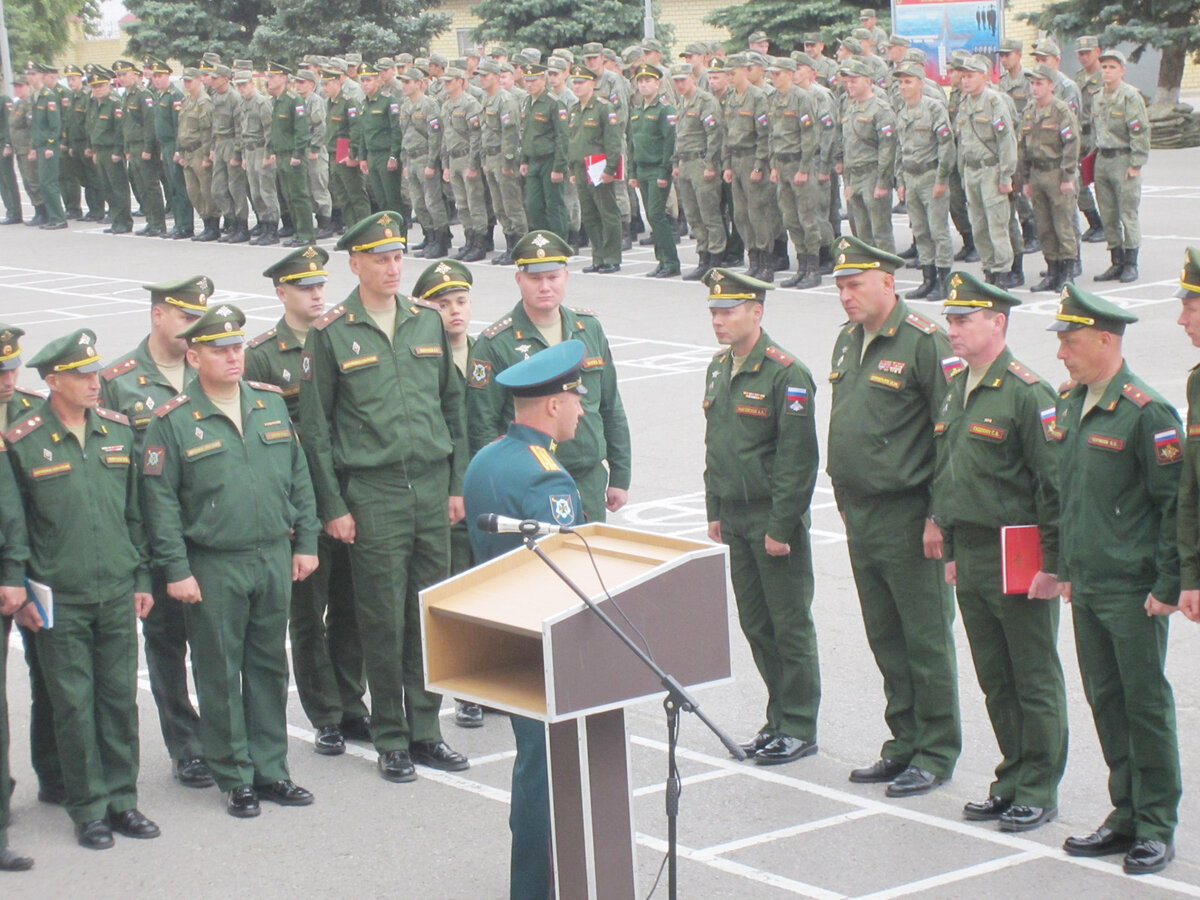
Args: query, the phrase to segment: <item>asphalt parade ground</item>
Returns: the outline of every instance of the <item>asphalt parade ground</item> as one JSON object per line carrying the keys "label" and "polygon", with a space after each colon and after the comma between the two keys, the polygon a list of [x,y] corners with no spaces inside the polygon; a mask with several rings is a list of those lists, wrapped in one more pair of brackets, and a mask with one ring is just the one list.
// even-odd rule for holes
{"label": "asphalt parade ground", "polygon": [[[1200,746],[1191,742],[1200,731],[1200,629],[1173,615],[1167,669],[1175,691],[1184,782],[1176,861],[1159,876],[1125,877],[1118,856],[1094,860],[1067,857],[1059,848],[1067,835],[1091,832],[1108,814],[1106,772],[1080,682],[1069,609],[1064,609],[1059,641],[1070,706],[1070,754],[1056,821],[1026,835],[1005,834],[961,818],[963,803],[985,798],[998,756],[960,620],[955,623],[964,745],[953,779],[925,797],[886,800],[882,785],[850,785],[849,768],[874,762],[885,736],[882,684],[865,638],[842,530],[827,477],[822,472],[813,501],[814,606],[823,684],[818,755],[777,768],[734,762],[697,719],[684,716],[682,729],[679,894],[685,898],[956,898],[981,896],[1127,898],[1200,896]],[[77,847],[66,812],[38,802],[28,752],[29,690],[20,640],[14,630],[7,671],[15,793],[9,843],[37,860],[32,873],[0,876],[3,896],[98,897],[334,896],[493,900],[507,896],[509,836],[506,819],[514,741],[505,717],[489,714],[479,730],[457,729],[446,697],[443,737],[471,758],[471,769],[453,775],[422,768],[413,784],[388,784],[377,776],[373,747],[352,743],[344,757],[318,757],[294,688],[289,703],[291,774],[317,797],[308,809],[267,805],[254,821],[229,818],[217,789],[187,790],[172,780],[144,665],[139,674],[141,762],[139,808],[163,828],[159,840],[124,840],[101,854]],[[582,275],[587,255],[572,260],[567,303],[595,310],[610,337],[632,434],[634,469],[629,505],[609,521],[665,534],[704,540],[702,393],[705,367],[716,347],[699,284],[642,277],[655,266],[651,248],[634,247],[618,275]],[[215,302],[235,303],[247,313],[249,333],[265,332],[281,314],[269,281],[259,273],[285,253],[284,249],[105,235],[100,225],[72,222],[69,231],[48,232],[17,226],[0,229],[0,321],[25,329],[26,359],[53,338],[85,325],[96,331],[101,355],[116,360],[149,329],[148,296],[140,284],[204,273],[216,282]],[[1184,246],[1200,244],[1200,181],[1195,150],[1155,151],[1145,169],[1139,282],[1093,284],[1109,258],[1104,244],[1084,244],[1081,283],[1140,316],[1125,337],[1131,368],[1182,409],[1186,373],[1200,358],[1177,325],[1176,290]],[[648,701],[629,710],[640,896],[649,893],[666,849],[666,730],[660,705]],[[842,314],[831,277],[817,290],[777,290],[768,295],[764,325],[775,342],[807,364],[815,376],[822,451],[828,424],[828,362]],[[760,727],[765,694],[736,620],[730,595],[734,682],[697,693],[704,711],[738,740]],[[1055,385],[1066,378],[1049,324],[1058,297],[1021,290],[1008,338],[1016,356]],[[511,268],[473,263],[474,334],[518,302]],[[354,287],[345,254],[333,254],[326,299],[331,307]],[[409,289],[428,261],[405,261],[403,286]],[[685,237],[680,248],[685,270],[695,264],[694,244]],[[1040,254],[1025,257],[1026,281],[1037,281]],[[917,286],[918,271],[897,273],[900,290]],[[897,246],[908,246],[907,220],[896,217]],[[939,304],[917,301],[913,308],[940,319]],[[34,372],[26,370],[21,385],[42,388]],[[666,896],[665,872],[654,896]]]}

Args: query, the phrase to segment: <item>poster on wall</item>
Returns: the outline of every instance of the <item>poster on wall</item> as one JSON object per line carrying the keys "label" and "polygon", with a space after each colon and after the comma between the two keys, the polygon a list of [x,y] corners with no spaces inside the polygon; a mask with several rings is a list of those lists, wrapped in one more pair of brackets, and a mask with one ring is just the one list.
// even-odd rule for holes
{"label": "poster on wall", "polygon": [[[893,0],[892,9],[893,31],[910,39],[911,45],[925,51],[927,76],[943,85],[949,82],[948,60],[950,52],[960,49],[994,56],[1003,33],[1003,0]],[[995,70],[992,77],[999,76]]]}

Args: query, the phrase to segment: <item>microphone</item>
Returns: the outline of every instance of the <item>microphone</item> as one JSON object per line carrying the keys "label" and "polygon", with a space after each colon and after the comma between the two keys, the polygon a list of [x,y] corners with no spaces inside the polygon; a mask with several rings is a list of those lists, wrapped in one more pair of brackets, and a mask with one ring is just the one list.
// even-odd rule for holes
{"label": "microphone", "polygon": [[477,517],[476,526],[480,531],[499,534],[513,533],[528,536],[573,532],[572,527],[542,522],[532,519],[519,519],[493,514],[482,514]]}

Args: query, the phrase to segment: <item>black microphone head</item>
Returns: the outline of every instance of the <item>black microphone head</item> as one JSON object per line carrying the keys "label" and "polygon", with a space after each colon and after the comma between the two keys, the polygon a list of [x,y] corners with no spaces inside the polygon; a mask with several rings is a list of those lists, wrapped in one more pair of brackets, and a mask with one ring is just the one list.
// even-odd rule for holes
{"label": "black microphone head", "polygon": [[495,526],[496,514],[481,514],[477,517],[476,524],[476,528],[481,531],[495,531]]}

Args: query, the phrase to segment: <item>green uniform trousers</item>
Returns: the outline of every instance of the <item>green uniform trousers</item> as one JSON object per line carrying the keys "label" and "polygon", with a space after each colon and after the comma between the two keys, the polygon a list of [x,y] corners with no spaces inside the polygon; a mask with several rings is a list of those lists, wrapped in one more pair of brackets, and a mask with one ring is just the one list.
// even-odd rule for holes
{"label": "green uniform trousers", "polygon": [[368,188],[374,209],[379,210],[389,209],[402,212],[403,200],[401,194],[401,176],[399,168],[392,170],[386,168],[391,155],[387,149],[386,150],[368,151],[367,159],[368,165]]}
{"label": "green uniform trousers", "polygon": [[951,169],[949,181],[949,208],[950,216],[956,230],[963,236],[971,234],[971,224],[967,207],[966,195],[961,175],[958,168]]}
{"label": "green uniform trousers", "polygon": [[919,262],[924,266],[932,265],[941,268],[950,268],[953,264],[953,249],[950,236],[950,192],[946,191],[939,197],[934,197],[934,189],[937,179],[936,170],[925,173],[905,176],[905,200],[914,241],[918,251]]}
{"label": "green uniform trousers", "polygon": [[275,166],[281,192],[281,205],[291,217],[295,234],[295,239],[310,242],[315,239],[315,229],[312,203],[308,188],[307,169],[305,160],[301,160],[299,165],[293,166],[288,157],[278,157]]}
{"label": "green uniform trousers", "polygon": [[[259,223],[278,223],[281,211],[274,166],[264,166],[264,160],[268,154],[266,148],[244,149],[243,156],[243,164],[246,172],[250,199]],[[187,222],[191,223],[191,215],[189,211]],[[364,209],[366,204],[364,195]]]}
{"label": "green uniform trousers", "polygon": [[11,617],[0,617],[0,852],[8,848],[7,831],[10,820],[10,802],[12,790],[10,763],[10,745],[8,721],[8,708],[6,696],[6,680],[8,640],[12,621]]}
{"label": "green uniform trousers", "polygon": [[814,585],[808,517],[785,540],[792,548],[788,556],[772,556],[766,553],[764,542],[771,506],[770,501],[742,503],[721,501],[721,532],[723,541],[730,547],[730,568],[740,623],[767,691],[766,722],[760,731],[812,741],[817,739],[817,717],[821,690],[815,629],[811,613]]}
{"label": "green uniform trousers", "polygon": [[190,203],[196,213],[203,221],[220,215],[212,198],[212,167],[203,165],[208,156],[200,149],[181,153],[186,192]]}
{"label": "green uniform trousers", "polygon": [[1076,592],[1071,605],[1079,664],[1086,697],[1092,711],[1102,751],[1110,772],[1108,786],[1113,809],[1104,824],[1116,833],[1170,843],[1173,839],[1181,793],[1181,778],[1173,691],[1164,673],[1169,621],[1165,616],[1146,616],[1143,606],[1147,594],[1083,595]]}
{"label": "green uniform trousers", "polygon": [[47,218],[47,224],[58,224],[66,221],[61,192],[59,172],[60,166],[60,151],[55,150],[48,159],[44,152],[39,149],[37,159],[38,179],[43,195],[43,204],[46,210]]}
{"label": "green uniform trousers", "polygon": [[[496,216],[505,234],[516,234],[522,236],[528,231],[522,191],[522,178],[516,170],[516,163],[507,163],[500,154],[485,158],[484,170],[490,195]],[[508,165],[512,165],[511,174],[506,175],[503,170]]]}
{"label": "green uniform trousers", "polygon": [[746,247],[753,251],[771,250],[782,227],[782,221],[775,195],[775,186],[769,180],[769,172],[764,171],[758,182],[751,180],[756,160],[751,152],[740,155],[735,154],[726,166],[733,172],[732,191],[732,206],[735,225]]}
{"label": "green uniform trousers", "polygon": [[41,206],[43,201],[42,191],[38,179],[38,166],[36,160],[29,160],[25,154],[20,154],[16,158],[21,177],[26,193],[29,197],[31,204],[36,208]]}
{"label": "green uniform trousers", "polygon": [[548,229],[566,241],[569,232],[567,215],[563,200],[563,182],[552,182],[553,158],[548,158],[541,161],[528,163],[525,185],[525,205],[529,230]]}
{"label": "green uniform trousers", "polygon": [[86,604],[56,604],[54,627],[37,632],[38,653],[54,712],[55,735],[60,749],[69,748],[71,765],[63,768],[67,812],[75,824],[103,819],[107,812],[119,813],[136,807],[139,762],[138,715],[136,696],[137,651],[136,620],[132,597],[127,595]]}
{"label": "green uniform trousers", "polygon": [[795,184],[793,178],[802,166],[797,162],[782,162],[777,165],[777,197],[783,225],[792,241],[797,253],[817,256],[822,245],[822,230],[819,224],[822,218],[820,196],[826,187],[818,182],[816,167],[807,167],[808,180],[802,184]]}
{"label": "green uniform trousers", "polygon": [[22,212],[20,196],[17,184],[13,156],[0,157],[0,201],[3,205],[7,218],[22,218]]}
{"label": "green uniform trousers", "polygon": [[854,171],[849,170],[843,175],[847,199],[847,213],[855,236],[869,245],[889,253],[895,253],[895,246],[892,221],[892,198],[891,193],[882,198],[876,198],[873,193],[878,183],[878,170],[872,162],[866,170]]}
{"label": "green uniform trousers", "polygon": [[665,268],[678,270],[680,266],[673,228],[667,214],[667,199],[671,189],[671,180],[668,176],[666,187],[660,187],[654,177],[640,179],[638,183],[654,243],[656,261]]}
{"label": "green uniform trousers", "polygon": [[179,229],[188,230],[193,228],[194,211],[188,196],[182,167],[173,158],[176,151],[176,144],[172,141],[161,144],[162,164],[164,177],[170,197],[169,202],[174,220],[174,226]]}
{"label": "green uniform trousers", "polygon": [[1140,170],[1134,178],[1125,178],[1129,164],[1129,154],[1124,152],[1109,156],[1098,153],[1095,160],[1094,175],[1094,185],[1097,205],[1104,229],[1108,249],[1139,249],[1141,240],[1139,210],[1143,177]]}
{"label": "green uniform trousers", "polygon": [[615,181],[592,186],[588,180],[586,172],[582,165],[574,165],[573,169],[581,207],[581,220],[592,250],[592,261],[594,265],[621,265],[622,232],[620,215],[616,200],[616,190],[626,190],[625,183]]}
{"label": "green uniform trousers", "polygon": [[344,223],[357,223],[370,214],[370,206],[361,170],[355,166],[349,166],[337,163],[334,158],[329,159],[329,186],[333,207],[341,209]]}
{"label": "green uniform trousers", "polygon": [[233,217],[244,219],[248,217],[248,198],[249,190],[245,169],[240,166],[234,166],[230,164],[235,152],[235,141],[233,137],[214,138],[213,146],[212,189],[214,203],[221,214],[228,218]]}
{"label": "green uniform trousers", "polygon": [[676,183],[679,200],[684,210],[688,226],[695,240],[698,252],[707,252],[720,256],[725,250],[726,236],[721,213],[721,177],[718,171],[711,180],[704,180],[705,162],[702,158],[681,159]]}
{"label": "green uniform trousers", "polygon": [[64,154],[60,161],[60,180],[65,212],[68,217],[77,217],[83,214],[83,206],[81,200],[85,203],[89,213],[99,212],[102,207],[102,200],[99,189],[98,174],[93,161],[83,155],[82,147]]}
{"label": "green uniform trousers", "polygon": [[115,230],[130,230],[132,226],[129,185],[124,161],[114,161],[108,152],[97,151],[95,158],[100,175],[103,195],[111,217],[111,227]]}
{"label": "green uniform trousers", "polygon": [[584,515],[587,522],[605,522],[607,513],[606,496],[609,471],[600,463],[596,463],[593,467],[579,470],[568,470],[575,482],[580,495]]}
{"label": "green uniform trousers", "polygon": [[144,620],[142,626],[148,674],[165,745],[171,758],[175,760],[189,760],[203,756],[199,716],[191,701],[188,689],[187,668],[188,639],[184,605],[167,594],[165,583],[157,574],[152,582],[154,605]]}
{"label": "green uniform trousers", "polygon": [[989,794],[1022,805],[1050,808],[1058,805],[1057,789],[1066,767],[1068,739],[1067,706],[1063,673],[1057,651],[1059,600],[1032,600],[1024,595],[1002,595],[999,535],[996,529],[954,526],[954,551],[957,573],[957,599],[970,645],[978,682],[984,694],[991,724],[1002,756]]}
{"label": "green uniform trousers", "polygon": [[202,602],[185,605],[188,633],[195,661],[204,755],[221,792],[246,784],[264,785],[288,778],[286,717],[288,670],[285,643],[289,595],[291,591],[291,548],[285,540],[245,551],[211,551],[189,547],[188,562],[201,590]]}
{"label": "green uniform trousers", "polygon": [[512,839],[510,863],[510,900],[547,900],[554,897],[553,859],[547,750],[545,725],[539,721],[512,714],[510,720],[514,734],[517,753],[513,768],[509,823]]}
{"label": "green uniform trousers", "polygon": [[845,519],[849,551],[867,637],[884,682],[886,722],[893,736],[881,749],[881,757],[914,765],[944,778],[951,775],[962,747],[954,641],[952,636],[953,600],[940,561],[924,559],[922,538],[928,502],[923,490],[900,494],[850,499],[838,497]]}
{"label": "green uniform trousers", "polygon": [[1046,170],[1033,169],[1030,176],[1032,211],[1046,260],[1075,260],[1079,250],[1079,237],[1076,225],[1076,196],[1074,192],[1064,195],[1059,191],[1062,177],[1061,169]]}
{"label": "green uniform trousers", "polygon": [[348,546],[321,534],[318,543],[319,568],[306,579],[292,584],[291,611],[288,625],[294,678],[303,709],[313,726],[337,725],[345,718],[366,716],[368,712],[363,700],[365,686],[361,645],[355,616],[353,583],[351,576]]}
{"label": "green uniform trousers", "polygon": [[1012,213],[1008,195],[1001,193],[997,185],[997,176],[994,168],[968,168],[963,173],[962,178],[971,228],[984,272],[1007,272],[1012,267],[1014,252],[1009,232],[1009,221]]}
{"label": "green uniform trousers", "polygon": [[37,777],[39,790],[52,794],[61,794],[65,789],[63,772],[58,750],[53,711],[51,700],[40,660],[36,633],[19,626],[23,642],[25,659],[30,679],[31,705],[30,714],[30,748],[31,762]]}
{"label": "green uniform trousers", "polygon": [[404,479],[401,466],[353,471],[344,477],[343,495],[356,524],[356,540],[350,548],[358,624],[372,705],[372,738],[377,751],[407,750],[410,741],[441,741],[439,711],[442,698],[424,688],[418,591],[445,578],[449,572],[449,525],[446,513],[448,467],[445,463],[416,478]]}
{"label": "green uniform trousers", "polygon": [[481,232],[486,228],[488,221],[485,192],[485,179],[482,169],[476,169],[474,178],[467,178],[468,158],[465,156],[449,160],[450,184],[452,188],[460,220],[465,230],[471,232]]}
{"label": "green uniform trousers", "polygon": [[136,185],[136,193],[140,200],[141,208],[145,214],[147,226],[154,228],[165,228],[165,204],[158,178],[156,161],[152,158],[148,160],[142,159],[140,153],[131,154],[128,163],[128,176],[131,182]]}

